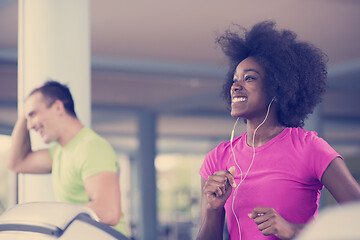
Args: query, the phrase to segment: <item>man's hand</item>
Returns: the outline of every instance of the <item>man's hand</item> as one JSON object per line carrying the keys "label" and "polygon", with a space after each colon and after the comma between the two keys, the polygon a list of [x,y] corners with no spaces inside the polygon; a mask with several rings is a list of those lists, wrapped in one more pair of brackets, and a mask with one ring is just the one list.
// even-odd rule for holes
{"label": "man's hand", "polygon": [[45,149],[34,151],[31,150],[31,144],[30,139],[29,132],[27,128],[27,121],[25,115],[21,114],[18,119],[13,130],[11,138],[11,144],[8,157],[7,163],[7,167],[13,171],[19,173],[50,173],[52,168],[52,160],[49,151]]}

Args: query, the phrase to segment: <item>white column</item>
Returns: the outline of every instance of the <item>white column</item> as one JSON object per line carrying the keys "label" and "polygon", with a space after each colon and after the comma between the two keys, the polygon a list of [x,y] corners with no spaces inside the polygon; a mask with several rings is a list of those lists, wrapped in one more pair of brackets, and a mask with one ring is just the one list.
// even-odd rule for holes
{"label": "white column", "polygon": [[[72,93],[75,104],[75,109],[79,118],[84,125],[90,126],[90,41],[89,0],[19,0],[18,61],[18,111],[23,111],[22,106],[25,99],[31,90],[51,78],[68,85]],[[54,200],[50,175],[26,175],[19,175],[19,203],[33,201],[50,201]],[[33,150],[46,147],[38,135],[31,133],[32,146]]]}

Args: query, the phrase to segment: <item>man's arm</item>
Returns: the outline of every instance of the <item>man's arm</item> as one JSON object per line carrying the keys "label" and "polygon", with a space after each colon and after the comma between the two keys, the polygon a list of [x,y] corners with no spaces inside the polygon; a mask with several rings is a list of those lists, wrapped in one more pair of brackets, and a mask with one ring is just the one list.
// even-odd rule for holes
{"label": "man's arm", "polygon": [[48,150],[44,150],[32,151],[29,133],[27,129],[25,116],[21,116],[16,123],[12,133],[11,140],[11,144],[7,164],[8,168],[18,173],[51,173],[52,163],[51,157]]}
{"label": "man's arm", "polygon": [[89,206],[97,215],[102,223],[114,226],[118,224],[121,217],[121,208],[120,189],[118,175],[113,172],[101,172],[89,177],[84,180],[84,185],[88,194],[90,198],[90,202],[86,203],[85,205]]}

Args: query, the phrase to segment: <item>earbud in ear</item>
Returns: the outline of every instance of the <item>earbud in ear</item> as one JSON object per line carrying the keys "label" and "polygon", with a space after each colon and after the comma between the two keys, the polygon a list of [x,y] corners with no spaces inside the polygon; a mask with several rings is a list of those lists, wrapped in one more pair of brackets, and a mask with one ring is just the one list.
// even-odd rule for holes
{"label": "earbud in ear", "polygon": [[276,96],[275,95],[272,99],[273,102],[276,102],[277,100]]}

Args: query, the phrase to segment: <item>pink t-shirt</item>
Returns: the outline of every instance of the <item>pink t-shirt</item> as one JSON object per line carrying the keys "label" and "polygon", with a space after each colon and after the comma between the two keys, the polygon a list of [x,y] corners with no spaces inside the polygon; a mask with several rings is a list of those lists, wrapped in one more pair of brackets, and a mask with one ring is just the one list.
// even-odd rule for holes
{"label": "pink t-shirt", "polygon": [[[323,187],[321,178],[329,163],[335,158],[340,156],[326,141],[317,136],[317,132],[309,132],[299,128],[286,128],[277,136],[260,147],[255,148],[256,156],[246,178],[238,188],[234,204],[234,208],[240,224],[241,234],[241,240],[279,239],[273,235],[266,237],[257,229],[257,225],[247,215],[252,212],[254,207],[272,207],[287,221],[295,223],[305,223],[317,215],[320,191]],[[205,180],[216,171],[227,170],[232,166],[236,167],[235,181],[238,186],[240,179],[240,171],[236,165],[231,151],[230,142],[223,142],[207,154],[199,172]],[[246,142],[247,134],[246,133],[233,140],[233,147],[237,162],[244,175],[250,166],[253,156],[253,149]],[[226,218],[230,239],[240,239],[238,227],[232,208],[234,190],[225,204]]]}

